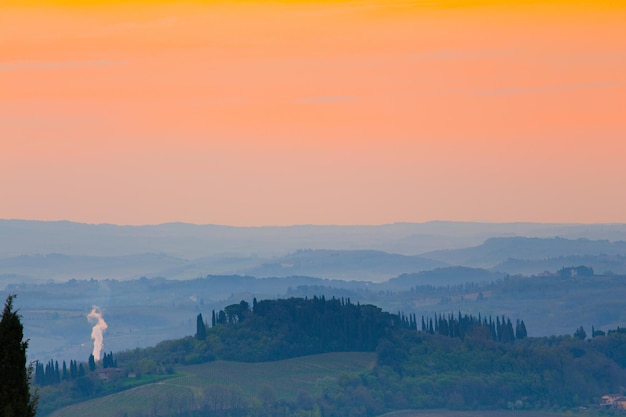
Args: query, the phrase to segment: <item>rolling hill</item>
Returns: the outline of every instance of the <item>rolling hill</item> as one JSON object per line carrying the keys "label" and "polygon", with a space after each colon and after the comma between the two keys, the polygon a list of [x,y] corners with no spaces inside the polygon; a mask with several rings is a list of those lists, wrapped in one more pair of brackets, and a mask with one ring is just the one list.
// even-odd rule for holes
{"label": "rolling hill", "polygon": [[374,353],[363,352],[321,354],[274,362],[254,363],[246,363],[219,361],[196,365],[180,367],[176,370],[178,376],[76,404],[62,408],[50,414],[42,414],[42,417],[83,417],[87,415],[94,417],[106,417],[127,415],[148,410],[155,410],[161,412],[175,411],[181,403],[197,402],[202,403],[214,401],[216,395],[227,396],[233,401],[232,395],[237,395],[236,401],[248,402],[268,396],[278,399],[294,400],[300,393],[314,395],[326,379],[336,378],[343,374],[357,374],[373,367],[376,359]]}
{"label": "rolling hill", "polygon": [[[480,245],[466,248],[445,250],[429,252],[421,256],[454,265],[491,269],[516,274],[516,270],[506,269],[513,266],[513,261],[527,262],[525,273],[540,273],[550,268],[540,269],[545,266],[554,266],[554,261],[559,267],[571,265],[568,261],[585,261],[584,265],[593,266],[598,261],[598,272],[604,272],[600,265],[610,258],[613,262],[612,267],[617,270],[612,272],[621,273],[626,272],[626,241],[616,241],[580,239],[521,237],[489,238]],[[530,265],[539,265],[539,269],[531,269]]]}

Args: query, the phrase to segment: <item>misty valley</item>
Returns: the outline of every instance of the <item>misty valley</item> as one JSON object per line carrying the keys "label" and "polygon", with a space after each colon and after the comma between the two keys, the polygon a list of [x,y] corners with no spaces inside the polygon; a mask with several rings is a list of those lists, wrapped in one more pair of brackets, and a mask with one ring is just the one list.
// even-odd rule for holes
{"label": "misty valley", "polygon": [[[154,228],[149,239],[141,229],[114,229],[111,235],[93,244],[117,248],[95,257],[88,246],[66,244],[66,253],[15,253],[0,245],[0,296],[18,295],[15,299],[28,341],[28,361],[34,364],[31,385],[39,392],[39,416],[265,416],[388,416],[405,417],[424,415],[422,410],[439,410],[432,414],[453,417],[523,413],[528,417],[559,414],[608,415],[621,413],[626,384],[626,310],[626,242],[608,239],[621,233],[619,227],[609,230],[560,226],[570,238],[550,236],[554,227],[517,224],[489,231],[469,225],[455,237],[446,224],[428,226],[438,247],[424,251],[413,225],[386,230],[384,242],[373,238],[382,231],[361,229],[337,238],[342,247],[332,246],[336,231],[325,230],[304,250],[302,231],[276,230],[274,248],[260,230],[227,230],[237,236],[220,235],[227,246],[244,235],[250,237],[248,250],[218,254],[212,235],[200,233],[194,240],[205,242],[205,253],[196,248],[195,258],[182,258]],[[139,239],[137,244],[161,250],[136,256],[131,249],[105,243]],[[545,237],[509,236],[523,227]],[[43,232],[35,225],[21,223],[35,238]],[[414,254],[405,243],[402,253],[387,251],[409,241],[414,243]],[[73,225],[68,234],[89,230],[90,225]],[[192,276],[185,275],[200,270],[225,272]],[[184,226],[186,238],[198,230]],[[183,239],[168,225],[173,240]],[[43,224],[49,229],[69,225]]]}

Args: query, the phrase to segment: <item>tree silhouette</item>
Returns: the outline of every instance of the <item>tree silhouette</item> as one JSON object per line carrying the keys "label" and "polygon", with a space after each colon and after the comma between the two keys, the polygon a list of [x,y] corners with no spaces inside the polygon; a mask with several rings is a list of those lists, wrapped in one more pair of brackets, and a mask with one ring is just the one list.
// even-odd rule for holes
{"label": "tree silhouette", "polygon": [[584,340],[586,337],[587,336],[583,326],[578,327],[574,333],[574,337],[578,338],[579,339]]}
{"label": "tree silhouette", "polygon": [[29,379],[32,372],[32,366],[26,366],[26,352],[28,345],[28,340],[23,341],[23,326],[17,313],[13,308],[12,302],[16,295],[8,295],[0,322],[0,414],[4,417],[34,417],[36,412],[37,398],[30,395]]}
{"label": "tree silhouette", "polygon": [[198,314],[197,317],[197,326],[196,337],[198,340],[202,340],[206,339],[206,326],[203,319],[202,314]]}

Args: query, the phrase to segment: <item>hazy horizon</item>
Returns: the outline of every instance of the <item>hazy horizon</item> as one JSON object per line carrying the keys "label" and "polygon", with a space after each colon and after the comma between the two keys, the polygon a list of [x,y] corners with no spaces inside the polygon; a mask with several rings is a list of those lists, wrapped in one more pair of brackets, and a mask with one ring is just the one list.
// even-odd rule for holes
{"label": "hazy horizon", "polygon": [[93,226],[141,227],[173,225],[177,224],[195,226],[212,226],[230,228],[281,228],[314,226],[327,227],[371,227],[401,225],[405,224],[409,225],[448,224],[499,225],[521,225],[525,224],[532,225],[580,226],[625,225],[626,221],[616,222],[552,222],[530,221],[514,221],[462,220],[446,220],[440,219],[420,221],[395,221],[384,223],[346,223],[342,224],[334,223],[309,223],[275,224],[243,225],[215,223],[198,223],[187,221],[179,221],[175,220],[158,223],[122,223],[100,222],[89,222],[73,220],[64,218],[54,219],[22,218],[0,218],[0,221],[5,221],[55,223],[75,223]]}

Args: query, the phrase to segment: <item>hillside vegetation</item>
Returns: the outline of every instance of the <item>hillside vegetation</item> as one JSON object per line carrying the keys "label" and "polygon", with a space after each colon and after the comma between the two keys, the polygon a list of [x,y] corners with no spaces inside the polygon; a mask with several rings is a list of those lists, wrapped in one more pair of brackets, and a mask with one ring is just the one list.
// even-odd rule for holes
{"label": "hillside vegetation", "polygon": [[63,408],[51,414],[50,417],[83,417],[87,415],[94,417],[128,416],[159,415],[169,415],[187,409],[205,409],[213,412],[223,409],[231,410],[252,407],[257,403],[285,401],[310,401],[324,384],[340,376],[357,375],[375,367],[375,353],[333,353],[309,356],[273,362],[249,363],[219,361],[177,368],[176,376],[166,380],[137,387]]}
{"label": "hillside vegetation", "polygon": [[[618,329],[607,334],[598,330],[588,337],[581,325],[572,336],[529,338],[523,321],[502,316],[475,316],[460,313],[423,317],[385,312],[372,305],[353,304],[349,299],[329,299],[315,297],[255,301],[251,306],[244,301],[213,312],[209,324],[198,314],[196,336],[162,342],[154,347],[116,353],[115,359],[126,372],[142,377],[163,375],[169,379],[130,389],[126,381],[105,383],[98,380],[97,371],[51,388],[42,399],[74,395],[74,401],[106,394],[116,389],[122,392],[96,400],[104,410],[109,403],[124,405],[127,409],[115,409],[127,417],[158,416],[282,416],[373,416],[394,410],[445,408],[455,410],[491,409],[556,410],[595,406],[603,394],[621,392],[626,384],[626,330]],[[327,352],[354,352],[371,352],[360,357],[352,353],[339,353],[334,363],[294,358]]]}
{"label": "hillside vegetation", "polygon": [[109,327],[106,337],[107,350],[120,351],[131,348],[152,346],[163,340],[179,338],[194,332],[194,315],[201,313],[208,318],[213,309],[218,310],[243,299],[251,303],[253,298],[302,297],[350,298],[353,303],[372,304],[391,312],[403,312],[419,316],[460,311],[470,314],[505,314],[511,317],[523,317],[532,336],[543,336],[569,334],[580,325],[608,331],[626,323],[626,312],[623,301],[626,288],[626,275],[563,276],[557,273],[564,266],[578,266],[565,263],[551,273],[538,276],[508,276],[482,269],[460,267],[444,268],[418,273],[408,273],[379,284],[362,281],[339,281],[311,277],[259,278],[247,276],[212,276],[184,281],[161,278],[144,278],[130,281],[106,280],[72,280],[62,284],[19,284],[0,291],[0,297],[16,292],[20,297],[20,308],[26,333],[30,337],[29,359],[47,362],[51,357],[61,361],[87,357],[91,349],[89,336],[92,328],[85,317],[93,305],[101,307]]}

